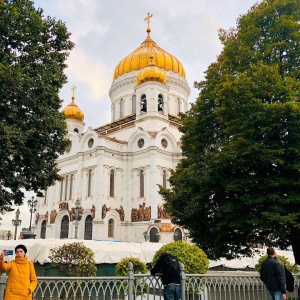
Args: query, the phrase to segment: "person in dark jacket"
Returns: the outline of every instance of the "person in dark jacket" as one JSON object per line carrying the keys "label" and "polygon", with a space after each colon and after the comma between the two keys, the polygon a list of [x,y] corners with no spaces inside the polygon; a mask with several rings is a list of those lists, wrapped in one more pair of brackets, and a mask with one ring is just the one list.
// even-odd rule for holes
{"label": "person in dark jacket", "polygon": [[157,273],[162,273],[162,277],[161,277],[163,285],[164,285],[164,299],[167,300],[180,300],[181,298],[181,282],[180,269],[178,266],[177,270],[172,270],[174,271],[170,272],[170,266],[169,268],[170,260],[173,257],[168,254],[169,253],[163,252],[162,252],[154,267],[151,270],[151,275],[155,275]]}
{"label": "person in dark jacket", "polygon": [[263,281],[267,288],[271,296],[272,300],[285,300],[287,299],[284,281],[282,273],[278,261],[277,262],[275,258],[276,254],[275,251],[272,247],[268,247],[270,248],[267,248],[267,252],[268,258],[263,261],[261,267],[261,280]]}

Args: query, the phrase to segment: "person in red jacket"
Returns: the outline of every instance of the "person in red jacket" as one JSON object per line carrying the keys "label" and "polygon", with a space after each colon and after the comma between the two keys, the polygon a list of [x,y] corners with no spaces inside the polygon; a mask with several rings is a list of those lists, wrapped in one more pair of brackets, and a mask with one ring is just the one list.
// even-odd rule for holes
{"label": "person in red jacket", "polygon": [[4,256],[9,255],[4,251],[2,251],[0,257],[0,271],[9,272],[6,288],[4,300],[28,300],[33,298],[33,293],[37,285],[37,279],[36,274],[33,263],[26,258],[27,248],[21,244],[15,247],[15,259],[7,263],[4,262]]}

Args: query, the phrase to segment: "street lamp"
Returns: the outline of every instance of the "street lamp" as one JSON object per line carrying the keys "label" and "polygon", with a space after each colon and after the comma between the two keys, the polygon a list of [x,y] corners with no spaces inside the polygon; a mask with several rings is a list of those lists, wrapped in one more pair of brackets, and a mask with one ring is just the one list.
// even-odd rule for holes
{"label": "street lamp", "polygon": [[79,238],[77,237],[78,233],[78,222],[81,217],[79,214],[79,212],[81,204],[80,200],[77,197],[77,200],[75,202],[75,216],[74,215],[73,219],[75,218],[75,239]]}
{"label": "street lamp", "polygon": [[34,200],[34,196],[32,196],[32,198],[27,201],[30,213],[30,221],[29,232],[31,232],[32,214],[36,211],[37,202],[38,202],[35,198]]}
{"label": "street lamp", "polygon": [[22,220],[19,219],[20,213],[19,208],[17,209],[15,214],[16,218],[12,220],[12,225],[15,226],[14,240],[16,240],[17,232],[17,227],[21,225]]}
{"label": "street lamp", "polygon": [[8,230],[6,234],[7,236],[7,238],[9,241],[12,234],[10,230]]}

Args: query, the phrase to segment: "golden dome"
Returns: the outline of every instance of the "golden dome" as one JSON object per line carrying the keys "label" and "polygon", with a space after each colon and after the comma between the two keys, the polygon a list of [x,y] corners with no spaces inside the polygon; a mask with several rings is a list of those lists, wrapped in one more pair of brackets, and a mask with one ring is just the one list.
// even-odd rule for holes
{"label": "golden dome", "polygon": [[72,91],[73,89],[72,102],[65,108],[64,108],[62,112],[63,112],[67,119],[74,119],[82,122],[84,119],[84,114],[79,107],[75,104],[74,100],[75,100],[74,94],[75,86],[73,86]]}
{"label": "golden dome", "polygon": [[154,64],[152,60],[154,58],[150,57],[150,63],[143,69],[138,73],[136,80],[136,84],[139,85],[145,82],[151,81],[155,81],[159,82],[163,84],[166,84],[167,80],[167,76],[164,70],[158,67]]}
{"label": "golden dome", "polygon": [[123,74],[128,73],[134,70],[140,70],[146,68],[148,64],[150,56],[152,56],[154,64],[158,67],[166,71],[171,71],[180,75],[185,78],[185,71],[181,63],[178,59],[161,48],[151,39],[150,34],[151,30],[148,26],[147,31],[148,35],[146,39],[139,47],[124,58],[120,62],[115,69],[113,78],[114,80]]}

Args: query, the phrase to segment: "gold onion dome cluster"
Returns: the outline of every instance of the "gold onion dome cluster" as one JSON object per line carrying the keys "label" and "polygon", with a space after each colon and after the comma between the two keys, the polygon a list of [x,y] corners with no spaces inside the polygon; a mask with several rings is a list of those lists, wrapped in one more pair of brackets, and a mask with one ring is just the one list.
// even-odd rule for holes
{"label": "gold onion dome cluster", "polygon": [[171,71],[180,75],[185,78],[185,71],[181,63],[178,59],[161,48],[151,39],[150,35],[151,29],[147,28],[148,35],[146,39],[139,47],[124,58],[120,62],[116,67],[114,73],[114,80],[120,76],[126,73],[136,70],[142,70],[148,66],[149,59],[152,55],[153,59],[153,64],[155,64],[157,68],[160,68],[166,71]]}
{"label": "gold onion dome cluster", "polygon": [[167,76],[164,70],[160,68],[157,67],[152,61],[152,59],[154,58],[150,57],[150,63],[138,73],[136,80],[136,84],[139,85],[145,82],[151,81],[155,81],[159,82],[163,84],[166,84],[167,80]]}
{"label": "gold onion dome cluster", "polygon": [[62,111],[67,119],[74,119],[79,121],[83,121],[84,119],[84,114],[78,106],[74,103],[75,98],[76,97],[72,96],[72,102]]}

